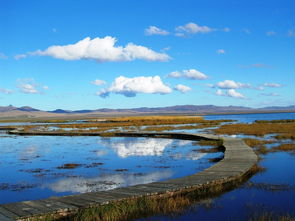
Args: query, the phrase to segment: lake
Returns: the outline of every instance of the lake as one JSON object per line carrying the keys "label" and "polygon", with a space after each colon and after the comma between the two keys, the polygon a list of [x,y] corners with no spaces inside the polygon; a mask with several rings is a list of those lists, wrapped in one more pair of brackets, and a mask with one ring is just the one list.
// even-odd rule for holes
{"label": "lake", "polygon": [[196,142],[180,140],[149,138],[108,138],[94,137],[22,136],[8,135],[2,132],[0,135],[1,146],[0,151],[0,203],[4,203],[47,198],[51,196],[60,196],[87,192],[107,190],[119,187],[128,186],[170,179],[193,174],[211,166],[212,164],[209,159],[222,157],[224,153],[202,153],[197,150],[201,147]]}

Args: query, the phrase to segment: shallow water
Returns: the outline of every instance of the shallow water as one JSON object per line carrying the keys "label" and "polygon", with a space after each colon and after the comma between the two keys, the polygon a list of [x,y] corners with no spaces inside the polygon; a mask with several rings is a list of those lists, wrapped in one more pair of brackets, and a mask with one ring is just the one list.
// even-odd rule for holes
{"label": "shallow water", "polygon": [[[258,164],[266,169],[266,171],[253,176],[243,185],[218,197],[205,200],[188,208],[180,214],[176,214],[153,216],[139,220],[202,220],[206,221],[217,220],[248,220],[256,215],[261,215],[264,213],[271,213],[277,215],[289,215],[295,217],[295,152],[276,152],[263,155]],[[237,120],[237,122],[250,123],[256,120],[270,120],[291,119],[295,119],[295,113],[281,113],[279,114],[266,114],[230,115],[208,116],[207,120],[224,119],[228,119]],[[268,140],[272,138],[276,134],[271,134],[261,137],[250,136],[237,134],[233,137],[246,138],[264,139]],[[282,143],[295,143],[291,140],[280,140],[273,144],[266,145],[267,147],[276,146]]]}
{"label": "shallow water", "polygon": [[213,153],[207,154],[198,152],[199,146],[191,141],[166,139],[146,138],[119,138],[48,136],[23,136],[7,135],[2,132],[0,135],[1,142],[0,151],[0,203],[5,203],[37,199],[47,198],[51,196],[58,196],[111,189],[119,187],[164,180],[189,175],[209,167],[213,164],[208,161],[212,158],[221,157],[223,153]]}
{"label": "shallow water", "polygon": [[251,123],[255,121],[256,120],[272,120],[291,119],[295,119],[295,112],[290,112],[292,113],[267,113],[247,114],[234,114],[214,115],[208,115],[204,116],[205,120],[218,120],[223,119],[236,120],[235,124],[236,123]]}

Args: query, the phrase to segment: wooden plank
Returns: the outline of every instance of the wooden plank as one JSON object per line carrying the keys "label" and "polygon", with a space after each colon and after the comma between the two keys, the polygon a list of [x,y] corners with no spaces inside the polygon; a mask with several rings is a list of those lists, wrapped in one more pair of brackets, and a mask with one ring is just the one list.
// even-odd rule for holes
{"label": "wooden plank", "polygon": [[13,219],[3,215],[3,214],[0,213],[0,220],[3,221],[15,221],[15,219]]}
{"label": "wooden plank", "polygon": [[87,200],[79,198],[79,195],[75,196],[77,197],[61,197],[56,199],[57,202],[61,202],[67,204],[75,206],[79,208],[83,207],[87,207],[93,203],[92,201]]}
{"label": "wooden plank", "polygon": [[46,206],[49,206],[55,208],[56,211],[66,211],[78,209],[78,207],[73,205],[66,204],[56,200],[55,198],[48,198],[50,199],[41,200],[39,201],[45,203]]}
{"label": "wooden plank", "polygon": [[57,209],[41,201],[23,201],[25,202],[21,202],[23,203],[39,210],[41,212],[39,213],[46,214],[52,212],[53,212]]}
{"label": "wooden plank", "polygon": [[18,203],[14,203],[12,204],[8,204],[0,205],[4,208],[15,214],[19,217],[29,217],[33,214],[29,211],[25,209],[26,210],[22,210],[25,208]]}
{"label": "wooden plank", "polygon": [[2,204],[0,207],[0,214],[2,214],[4,216],[12,219],[15,220],[20,217],[19,216],[19,215],[16,214],[2,207]]}

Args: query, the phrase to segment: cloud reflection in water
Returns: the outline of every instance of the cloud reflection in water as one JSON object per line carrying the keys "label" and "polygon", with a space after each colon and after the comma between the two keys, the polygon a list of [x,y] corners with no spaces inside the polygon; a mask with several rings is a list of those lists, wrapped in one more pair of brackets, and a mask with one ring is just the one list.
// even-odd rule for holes
{"label": "cloud reflection in water", "polygon": [[172,171],[167,170],[163,171],[159,171],[143,174],[139,174],[135,173],[131,174],[122,173],[114,174],[104,174],[97,177],[91,178],[83,178],[79,177],[69,178],[62,179],[54,183],[49,184],[45,186],[56,192],[64,192],[81,193],[99,191],[107,190],[125,186],[130,186],[138,184],[142,184],[149,183],[164,179],[168,179],[173,175]]}
{"label": "cloud reflection in water", "polygon": [[101,143],[103,145],[112,148],[120,157],[125,158],[129,156],[158,156],[162,155],[166,147],[172,144],[174,140],[166,139],[158,139],[154,138],[142,139],[131,140],[127,138],[124,138],[117,141],[112,141],[109,139],[103,139]]}

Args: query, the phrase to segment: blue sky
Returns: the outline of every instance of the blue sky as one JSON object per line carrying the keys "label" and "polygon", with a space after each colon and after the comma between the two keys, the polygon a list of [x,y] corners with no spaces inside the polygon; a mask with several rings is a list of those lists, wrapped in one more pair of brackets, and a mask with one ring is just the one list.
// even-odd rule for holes
{"label": "blue sky", "polygon": [[27,105],[44,110],[63,109],[82,109],[152,107],[189,104],[198,105],[210,104],[221,105],[240,105],[254,107],[295,105],[295,2],[291,0],[274,1],[266,0],[231,1],[163,0],[119,1],[77,0],[73,1],[63,0],[25,0],[0,0],[0,106],[12,105],[19,106]]}

